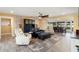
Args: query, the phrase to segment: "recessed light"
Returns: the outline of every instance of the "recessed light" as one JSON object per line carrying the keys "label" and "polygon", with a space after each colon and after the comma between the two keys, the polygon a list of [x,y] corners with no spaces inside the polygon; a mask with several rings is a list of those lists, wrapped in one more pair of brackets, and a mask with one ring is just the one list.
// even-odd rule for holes
{"label": "recessed light", "polygon": [[67,12],[63,12],[62,15],[65,15],[66,13]]}
{"label": "recessed light", "polygon": [[9,12],[13,14],[15,12],[12,10]]}

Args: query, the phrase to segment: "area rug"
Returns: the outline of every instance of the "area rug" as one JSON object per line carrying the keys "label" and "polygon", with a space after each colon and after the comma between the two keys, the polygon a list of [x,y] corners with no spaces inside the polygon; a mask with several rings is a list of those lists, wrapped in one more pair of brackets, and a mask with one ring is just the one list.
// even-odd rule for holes
{"label": "area rug", "polygon": [[35,43],[28,46],[32,51],[37,52],[44,52],[48,50],[49,48],[53,47],[53,45],[57,43],[60,39],[63,39],[61,38],[56,37],[52,37],[50,38],[49,38],[43,41],[44,40],[37,39],[37,43],[36,41]]}

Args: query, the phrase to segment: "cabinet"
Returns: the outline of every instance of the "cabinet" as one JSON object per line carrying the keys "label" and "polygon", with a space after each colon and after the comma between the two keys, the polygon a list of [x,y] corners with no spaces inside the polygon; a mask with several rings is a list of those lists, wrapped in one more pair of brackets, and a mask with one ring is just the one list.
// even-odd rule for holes
{"label": "cabinet", "polygon": [[0,16],[0,39],[4,38],[4,36],[9,37],[10,37],[15,35],[14,31],[15,27],[14,24],[15,26],[14,22],[14,18],[12,17],[4,16]]}
{"label": "cabinet", "polygon": [[35,27],[35,20],[29,19],[24,19],[24,33],[31,32]]}
{"label": "cabinet", "polygon": [[48,24],[52,24],[52,25],[54,28],[59,27],[65,28],[66,30],[66,32],[72,32],[73,30],[73,21],[63,21],[61,22],[48,22]]}

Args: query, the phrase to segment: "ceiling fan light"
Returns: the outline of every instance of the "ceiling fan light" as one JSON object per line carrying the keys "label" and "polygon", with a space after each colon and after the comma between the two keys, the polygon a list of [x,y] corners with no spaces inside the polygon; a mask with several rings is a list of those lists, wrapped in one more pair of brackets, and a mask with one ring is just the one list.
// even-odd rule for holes
{"label": "ceiling fan light", "polygon": [[42,19],[42,17],[39,17],[39,19]]}

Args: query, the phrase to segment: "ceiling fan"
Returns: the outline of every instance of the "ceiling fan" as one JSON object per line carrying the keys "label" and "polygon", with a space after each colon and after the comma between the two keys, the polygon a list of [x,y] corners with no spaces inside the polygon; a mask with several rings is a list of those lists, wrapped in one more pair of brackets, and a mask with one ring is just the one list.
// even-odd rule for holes
{"label": "ceiling fan", "polygon": [[39,12],[39,16],[37,17],[46,18],[47,17],[48,19],[49,15],[45,15]]}

